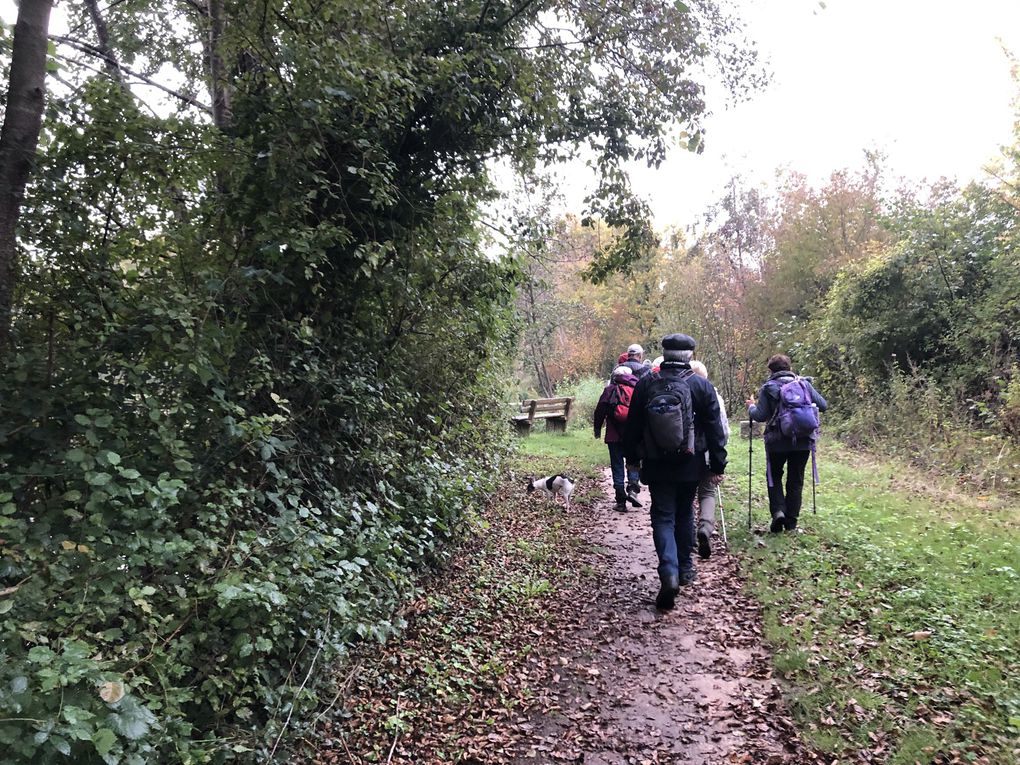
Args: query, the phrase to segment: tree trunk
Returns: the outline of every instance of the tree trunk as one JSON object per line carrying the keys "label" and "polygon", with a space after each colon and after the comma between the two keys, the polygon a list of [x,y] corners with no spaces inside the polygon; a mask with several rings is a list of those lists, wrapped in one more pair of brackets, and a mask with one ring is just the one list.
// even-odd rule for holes
{"label": "tree trunk", "polygon": [[207,9],[209,21],[209,31],[206,49],[207,51],[213,119],[214,125],[222,130],[230,126],[232,119],[232,103],[233,89],[225,66],[222,49],[226,26],[226,15],[223,0],[208,0]]}
{"label": "tree trunk", "polygon": [[54,0],[21,0],[14,33],[7,103],[0,140],[0,353],[6,350],[10,340],[12,301],[17,268],[17,252],[16,233],[25,187],[29,178],[37,147],[45,101],[45,82],[49,18]]}

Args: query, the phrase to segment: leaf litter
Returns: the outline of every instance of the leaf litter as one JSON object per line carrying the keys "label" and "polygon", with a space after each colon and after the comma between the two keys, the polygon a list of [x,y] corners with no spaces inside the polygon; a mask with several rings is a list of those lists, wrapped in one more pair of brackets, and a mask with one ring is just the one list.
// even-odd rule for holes
{"label": "leaf litter", "polygon": [[675,610],[662,614],[653,607],[658,584],[647,509],[618,514],[610,508],[607,473],[582,477],[569,513],[560,505],[527,497],[520,486],[508,483],[486,508],[482,530],[404,611],[409,624],[401,637],[381,647],[367,646],[340,673],[341,692],[331,716],[304,740],[314,752],[304,759],[322,765],[376,763],[585,763],[592,765],[663,763],[792,763],[829,762],[805,748],[789,715],[762,642],[761,608],[744,592],[736,560],[725,553],[717,536],[712,559],[698,562],[699,578],[680,592]]}

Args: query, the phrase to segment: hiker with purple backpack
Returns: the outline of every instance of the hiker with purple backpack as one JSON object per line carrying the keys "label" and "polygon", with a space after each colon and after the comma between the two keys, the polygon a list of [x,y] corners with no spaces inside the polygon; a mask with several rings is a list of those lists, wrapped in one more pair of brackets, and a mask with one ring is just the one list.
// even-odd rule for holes
{"label": "hiker with purple backpack", "polygon": [[[805,469],[809,458],[812,458],[812,476],[815,483],[818,479],[814,456],[819,424],[818,413],[827,410],[827,402],[814,388],[809,379],[798,376],[792,371],[790,357],[777,353],[768,360],[769,377],[761,387],[757,400],[747,399],[748,415],[751,420],[766,423],[764,436],[766,456],[769,505],[771,516],[770,532],[793,531],[796,527],[801,508]],[[783,484],[784,467],[786,471],[785,494]]]}

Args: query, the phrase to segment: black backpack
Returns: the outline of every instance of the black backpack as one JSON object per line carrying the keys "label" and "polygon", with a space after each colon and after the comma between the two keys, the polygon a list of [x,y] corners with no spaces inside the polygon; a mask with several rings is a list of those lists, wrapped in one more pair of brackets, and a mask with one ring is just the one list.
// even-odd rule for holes
{"label": "black backpack", "polygon": [[646,456],[652,459],[663,459],[689,456],[695,453],[695,436],[692,399],[687,380],[693,373],[689,368],[679,377],[663,377],[659,373],[651,387],[645,409],[645,420],[644,439]]}

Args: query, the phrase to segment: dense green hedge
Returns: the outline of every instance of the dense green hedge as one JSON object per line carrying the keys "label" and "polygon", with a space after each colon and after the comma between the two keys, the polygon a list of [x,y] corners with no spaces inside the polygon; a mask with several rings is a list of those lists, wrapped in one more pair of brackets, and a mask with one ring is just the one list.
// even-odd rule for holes
{"label": "dense green hedge", "polygon": [[[84,763],[99,755],[109,762],[198,761],[269,747],[290,713],[313,705],[324,668],[358,639],[383,639],[393,630],[392,614],[423,565],[441,558],[445,544],[489,487],[506,433],[504,423],[492,417],[503,397],[496,363],[451,364],[443,343],[433,344],[438,361],[413,358],[422,347],[394,350],[383,360],[349,323],[341,345],[313,318],[254,329],[209,317],[217,307],[205,287],[190,293],[173,288],[169,274],[151,290],[132,272],[97,288],[67,279],[80,298],[53,309],[62,331],[54,353],[46,343],[30,344],[7,361],[8,386],[0,404],[0,487],[0,577],[9,590],[1,600],[0,733],[5,762],[43,761],[58,752]],[[459,340],[504,356],[494,324],[506,320],[493,300],[474,327],[455,314],[448,331]],[[499,282],[500,267],[480,259],[464,271]]]}

